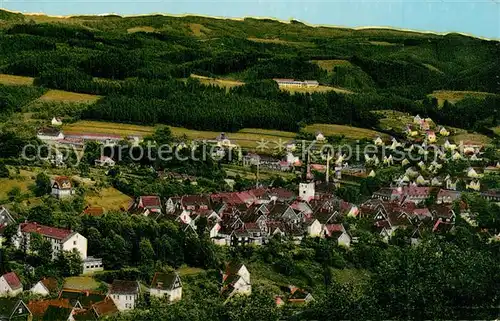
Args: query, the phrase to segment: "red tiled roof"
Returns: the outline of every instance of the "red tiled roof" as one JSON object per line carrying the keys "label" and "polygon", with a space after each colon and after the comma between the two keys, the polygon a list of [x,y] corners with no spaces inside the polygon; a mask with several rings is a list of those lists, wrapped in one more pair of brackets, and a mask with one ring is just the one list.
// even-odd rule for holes
{"label": "red tiled roof", "polygon": [[161,207],[161,202],[160,197],[156,196],[141,196],[140,199],[141,204],[142,202],[142,207]]}
{"label": "red tiled roof", "polygon": [[51,238],[63,240],[73,233],[71,230],[63,229],[52,227],[41,225],[35,222],[36,223],[27,222],[29,223],[21,223],[21,232],[26,233],[37,233]]}
{"label": "red tiled roof", "polygon": [[2,276],[12,290],[16,290],[22,287],[22,284],[19,278],[16,273],[12,272],[8,273],[7,273]]}
{"label": "red tiled roof", "polygon": [[115,304],[113,300],[109,298],[104,299],[106,300],[97,303],[92,306],[94,310],[98,316],[99,317],[110,315],[114,314],[118,312],[118,309]]}
{"label": "red tiled roof", "polygon": [[43,316],[47,310],[49,306],[52,306],[64,308],[72,308],[69,299],[53,299],[51,300],[30,301],[27,306],[35,318]]}
{"label": "red tiled roof", "polygon": [[52,277],[48,277],[50,278],[45,278],[40,281],[45,287],[49,292],[57,291],[58,289],[59,288],[57,279],[56,279]]}
{"label": "red tiled roof", "polygon": [[58,176],[54,178],[54,181],[58,186],[60,190],[64,184],[68,184],[69,183],[71,187],[71,182],[69,178],[70,177],[64,176]]}
{"label": "red tiled roof", "polygon": [[326,224],[325,227],[329,233],[336,232],[343,232],[344,230],[344,228],[342,224]]}

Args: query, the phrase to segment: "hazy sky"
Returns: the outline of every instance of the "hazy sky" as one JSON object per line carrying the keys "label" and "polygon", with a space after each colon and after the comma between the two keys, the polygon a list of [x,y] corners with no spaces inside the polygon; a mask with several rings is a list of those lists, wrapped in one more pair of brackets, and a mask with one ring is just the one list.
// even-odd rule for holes
{"label": "hazy sky", "polygon": [[163,13],[180,14],[184,13],[217,16],[236,17],[253,16],[277,18],[283,20],[295,19],[314,24],[355,27],[364,26],[387,26],[427,31],[448,32],[461,32],[491,38],[500,39],[500,0],[479,0],[473,1],[458,0],[454,1],[442,0],[431,1],[427,0],[386,0],[382,1],[366,0],[349,1],[327,0],[283,0],[279,1],[261,0],[196,0],[104,0],[0,0],[0,7],[21,12],[41,12],[51,15],[93,14],[114,13],[127,15],[134,14]]}

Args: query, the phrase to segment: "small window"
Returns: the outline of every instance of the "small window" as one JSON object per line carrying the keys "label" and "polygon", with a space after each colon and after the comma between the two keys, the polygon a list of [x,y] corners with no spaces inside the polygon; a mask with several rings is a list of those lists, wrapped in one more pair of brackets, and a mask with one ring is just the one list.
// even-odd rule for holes
{"label": "small window", "polygon": [[77,244],[76,239],[73,243],[73,245],[77,246],[76,245],[76,242]]}

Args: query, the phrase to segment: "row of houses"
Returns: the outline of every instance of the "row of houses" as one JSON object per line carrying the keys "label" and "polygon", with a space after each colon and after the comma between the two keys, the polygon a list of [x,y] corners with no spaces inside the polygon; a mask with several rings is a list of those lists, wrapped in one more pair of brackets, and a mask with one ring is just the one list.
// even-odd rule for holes
{"label": "row of houses", "polygon": [[128,210],[132,213],[153,217],[158,220],[163,219],[173,220],[181,224],[184,230],[194,233],[199,233],[198,227],[202,221],[213,242],[219,245],[243,245],[250,244],[261,245],[266,243],[270,237],[277,235],[284,237],[290,237],[298,242],[307,235],[313,237],[335,237],[339,240],[339,244],[350,246],[350,237],[345,228],[340,223],[345,216],[357,216],[358,211],[357,207],[334,196],[330,193],[324,193],[316,192],[314,183],[300,183],[299,188],[299,197],[295,192],[279,188],[273,188],[269,189],[261,188],[240,192],[219,193],[208,195],[186,195],[179,197],[170,197],[163,205],[160,198],[156,196],[143,196],[136,199]]}

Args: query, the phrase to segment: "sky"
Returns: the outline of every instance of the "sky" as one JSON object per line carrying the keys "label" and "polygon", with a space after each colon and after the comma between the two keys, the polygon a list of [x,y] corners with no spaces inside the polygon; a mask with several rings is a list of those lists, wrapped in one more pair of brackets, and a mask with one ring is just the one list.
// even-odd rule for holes
{"label": "sky", "polygon": [[43,13],[51,15],[101,14],[110,13],[125,15],[160,13],[171,14],[193,14],[235,18],[248,17],[265,17],[283,20],[295,19],[307,23],[334,26],[354,27],[379,26],[438,32],[459,32],[481,37],[500,39],[500,0],[451,0],[357,0],[353,1],[345,0],[201,0],[37,0],[0,0],[0,8],[27,13]]}

